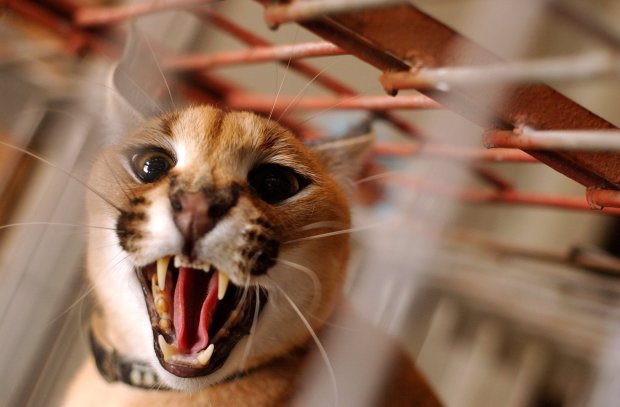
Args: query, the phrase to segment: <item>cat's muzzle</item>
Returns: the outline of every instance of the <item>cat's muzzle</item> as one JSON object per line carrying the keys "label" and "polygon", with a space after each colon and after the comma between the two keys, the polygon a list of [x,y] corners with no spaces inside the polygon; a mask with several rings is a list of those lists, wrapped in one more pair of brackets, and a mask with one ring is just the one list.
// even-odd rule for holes
{"label": "cat's muzzle", "polygon": [[152,326],[155,352],[162,366],[168,371],[176,376],[188,378],[211,374],[222,366],[237,343],[251,331],[252,325],[267,301],[267,297],[263,290],[254,290],[249,287],[240,288],[229,282],[227,275],[221,272],[211,265],[184,264],[179,256],[175,256],[173,262],[171,257],[163,257],[156,262],[135,270],[142,287]]}

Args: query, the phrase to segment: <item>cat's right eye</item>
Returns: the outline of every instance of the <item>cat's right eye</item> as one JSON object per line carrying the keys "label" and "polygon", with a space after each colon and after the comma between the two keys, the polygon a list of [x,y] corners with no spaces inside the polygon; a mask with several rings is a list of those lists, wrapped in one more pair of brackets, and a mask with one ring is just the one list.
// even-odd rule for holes
{"label": "cat's right eye", "polygon": [[174,160],[166,153],[161,150],[158,149],[154,150],[146,150],[133,154],[131,158],[131,165],[134,172],[140,181],[147,183],[155,182],[165,176],[175,164]]}

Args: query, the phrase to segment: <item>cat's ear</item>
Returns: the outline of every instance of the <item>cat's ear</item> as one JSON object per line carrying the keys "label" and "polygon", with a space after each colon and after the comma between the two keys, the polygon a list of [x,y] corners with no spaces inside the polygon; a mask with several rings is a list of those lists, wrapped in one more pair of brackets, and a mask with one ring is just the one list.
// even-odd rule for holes
{"label": "cat's ear", "polygon": [[338,183],[346,194],[350,196],[355,188],[355,181],[361,173],[375,139],[375,134],[371,129],[369,123],[364,123],[344,137],[326,140],[310,145],[311,149],[330,174]]}
{"label": "cat's ear", "polygon": [[109,135],[110,141],[114,141],[130,132],[146,119],[167,111],[169,107],[164,102],[158,101],[158,95],[162,93],[162,87],[167,87],[165,78],[151,44],[148,39],[135,25],[131,25],[122,57],[109,74],[105,104],[104,118]]}

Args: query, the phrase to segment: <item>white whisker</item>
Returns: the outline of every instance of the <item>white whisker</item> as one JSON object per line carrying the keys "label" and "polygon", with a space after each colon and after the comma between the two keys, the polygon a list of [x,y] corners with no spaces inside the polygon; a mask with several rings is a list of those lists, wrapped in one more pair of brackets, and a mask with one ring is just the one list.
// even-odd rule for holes
{"label": "white whisker", "polygon": [[[127,184],[122,184],[120,179],[119,179],[117,174],[113,167],[109,162],[107,154],[103,154],[103,158],[105,163],[113,177],[116,183],[127,199],[127,202],[131,202],[131,197],[129,197],[128,192],[126,189]],[[130,190],[129,188],[129,192],[132,192],[131,188]],[[135,194],[133,197],[135,198]]]}
{"label": "white whisker", "polygon": [[330,106],[324,109],[322,109],[318,111],[314,114],[307,117],[303,120],[299,122],[300,125],[304,124],[310,121],[315,119],[325,113],[330,111],[347,102],[359,97],[359,95],[354,95],[342,99]]}
{"label": "white whisker", "polygon": [[[58,315],[51,320],[48,324],[51,325],[61,318],[79,304],[89,295],[100,285],[105,282],[110,278],[114,276],[114,271],[118,265],[129,258],[129,255],[126,255],[112,265],[108,267],[104,270],[105,274],[99,279],[86,288],[85,292],[79,296],[76,300],[63,311]],[[121,254],[123,254],[123,250],[119,250],[119,252],[113,257],[116,257]]]}
{"label": "white whisker", "polygon": [[321,70],[312,78],[308,81],[296,95],[289,103],[286,108],[282,111],[276,120],[277,122],[281,119],[291,107],[296,105],[295,104],[305,92],[308,87],[322,74],[334,65],[334,61],[327,66]]}
{"label": "white whisker", "polygon": [[148,46],[156,66],[162,78],[164,84],[166,88],[172,105],[175,110],[177,110],[176,104],[175,104],[172,93],[167,80],[159,62],[149,39],[145,36],[144,38],[147,45]]}
{"label": "white whisker", "polygon": [[25,149],[2,141],[0,141],[0,145],[7,147],[20,152],[36,159],[50,166],[51,167],[60,171],[74,180],[92,192],[115,209],[121,213],[124,212],[108,199],[100,192],[96,190],[91,186],[67,170],[45,159],[44,158]]}
{"label": "white whisker", "polygon": [[285,259],[277,259],[276,262],[283,264],[294,269],[302,272],[310,278],[312,282],[314,290],[313,301],[313,305],[314,305],[321,300],[321,283],[318,278],[315,272],[308,268],[302,265]]}
{"label": "white whisker", "polygon": [[[283,78],[276,93],[272,107],[268,117],[269,120],[272,116],[275,109],[276,104],[280,94],[283,86],[286,79],[287,74],[289,70],[290,64],[292,60],[292,55],[291,55],[288,60],[286,68],[284,73]],[[298,30],[296,30],[293,42],[295,42],[297,36]]]}
{"label": "white whisker", "polygon": [[287,301],[305,326],[317,347],[329,373],[333,388],[334,396],[334,405],[339,406],[339,396],[337,383],[334,370],[327,353],[314,330],[295,303],[292,299],[273,278],[270,278],[274,285]]}
{"label": "white whisker", "polygon": [[[99,285],[104,282],[108,279],[114,277],[115,271],[117,274],[117,266],[121,263],[129,258],[129,255],[126,255],[117,262],[106,267],[104,271],[106,273],[101,279],[96,281],[96,283],[91,284],[91,286],[87,288],[86,292],[77,300],[62,314],[56,318],[59,318],[65,313],[78,304],[80,304],[80,320],[82,320],[82,311],[84,302],[83,300]],[[90,339],[84,336],[85,332],[86,331],[82,331],[80,338],[84,346],[88,348],[90,345]],[[124,253],[123,249],[119,251],[112,259],[113,260],[119,255]]]}
{"label": "white whisker", "polygon": [[[148,94],[147,90],[143,89],[137,82],[133,77],[123,71],[118,71],[131,83],[144,98],[144,99],[152,102],[154,106],[158,109],[160,114],[165,114],[165,111],[155,99]],[[115,90],[122,99],[126,98],[122,95],[115,88]]]}
{"label": "white whisker", "polygon": [[369,182],[382,179],[389,178],[392,176],[400,174],[407,173],[404,171],[400,171],[396,170],[398,171],[389,171],[377,174],[372,175],[364,178],[358,179],[358,180],[354,182],[359,185],[360,184]]}
{"label": "white whisker", "polygon": [[294,239],[282,243],[285,244],[289,244],[304,241],[311,240],[328,237],[345,234],[357,232],[375,228],[381,226],[385,226],[388,221],[384,221],[378,222],[373,224],[362,226],[331,232],[300,238]]}
{"label": "white whisker", "polygon": [[80,224],[76,224],[60,222],[38,222],[18,222],[9,224],[1,225],[0,230],[14,227],[25,226],[40,226],[44,225],[51,226],[60,226],[88,228],[100,229],[111,230],[116,230],[113,228],[100,226]]}
{"label": "white whisker", "polygon": [[337,221],[319,221],[317,222],[311,223],[303,226],[297,229],[299,231],[306,231],[310,230],[326,228],[333,229],[339,229],[348,226],[346,223]]}
{"label": "white whisker", "polygon": [[248,358],[252,344],[258,320],[259,313],[260,309],[260,286],[255,286],[256,302],[256,307],[255,307],[253,319],[248,338],[240,364],[240,370],[243,370],[243,366],[247,363]]}

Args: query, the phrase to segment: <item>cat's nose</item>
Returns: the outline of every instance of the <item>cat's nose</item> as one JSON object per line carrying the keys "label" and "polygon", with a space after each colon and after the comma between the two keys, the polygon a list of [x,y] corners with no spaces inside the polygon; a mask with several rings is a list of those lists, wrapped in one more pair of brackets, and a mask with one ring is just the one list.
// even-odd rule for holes
{"label": "cat's nose", "polygon": [[180,192],[173,194],[170,198],[174,221],[178,229],[184,237],[186,245],[192,245],[215,226],[215,220],[210,218],[209,213],[209,203],[207,198],[203,192]]}
{"label": "cat's nose", "polygon": [[178,229],[183,236],[185,243],[183,250],[185,254],[190,255],[196,242],[216,226],[219,220],[223,218],[236,203],[239,196],[239,188],[234,185],[229,188],[223,188],[220,190],[202,190],[195,192],[186,191],[182,189],[174,188],[169,197],[173,213],[173,219]]}

